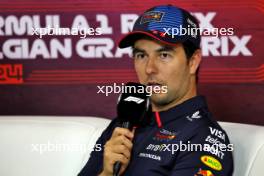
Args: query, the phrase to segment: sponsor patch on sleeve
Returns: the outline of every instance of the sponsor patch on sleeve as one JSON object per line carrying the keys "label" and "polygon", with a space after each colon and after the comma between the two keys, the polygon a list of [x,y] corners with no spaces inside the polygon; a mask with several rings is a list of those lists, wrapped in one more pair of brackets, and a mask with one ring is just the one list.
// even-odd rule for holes
{"label": "sponsor patch on sleeve", "polygon": [[213,169],[218,171],[222,170],[222,165],[217,159],[213,157],[208,155],[205,155],[201,157],[201,159],[202,163],[203,163],[207,166]]}
{"label": "sponsor patch on sleeve", "polygon": [[204,170],[200,168],[199,171],[193,176],[216,176],[211,172],[213,171],[208,170]]}

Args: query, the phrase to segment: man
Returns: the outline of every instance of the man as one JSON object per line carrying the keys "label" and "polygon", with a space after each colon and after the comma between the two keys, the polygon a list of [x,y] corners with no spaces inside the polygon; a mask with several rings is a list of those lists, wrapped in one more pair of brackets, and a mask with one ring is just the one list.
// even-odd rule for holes
{"label": "man", "polygon": [[152,117],[152,121],[148,126],[139,127],[135,130],[131,131],[123,128],[119,128],[117,120],[113,120],[98,140],[97,143],[105,147],[100,152],[96,151],[92,152],[89,161],[78,176],[93,175],[109,176],[113,175],[113,165],[119,160],[122,164],[119,175],[152,176],[231,176],[233,171],[232,147],[226,134],[213,118],[208,109],[205,99],[201,96],[197,96],[197,72],[201,59],[201,52],[199,48],[200,42],[200,34],[188,34],[184,35],[176,34],[176,29],[185,28],[194,29],[199,27],[195,18],[188,12],[182,9],[169,5],[154,7],[148,10],[137,19],[132,32],[127,35],[120,41],[119,46],[121,48],[132,46],[133,50],[134,65],[140,83],[149,86],[167,86],[167,93],[152,93],[151,100],[153,112]]}

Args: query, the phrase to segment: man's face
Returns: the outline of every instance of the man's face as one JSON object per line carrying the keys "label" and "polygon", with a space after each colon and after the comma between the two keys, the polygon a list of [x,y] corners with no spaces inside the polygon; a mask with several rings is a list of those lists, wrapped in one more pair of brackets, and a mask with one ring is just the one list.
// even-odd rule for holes
{"label": "man's face", "polygon": [[152,94],[151,99],[153,104],[157,107],[162,107],[171,104],[173,104],[183,98],[190,88],[191,81],[190,80],[191,75],[189,65],[182,44],[179,44],[175,46],[169,46],[153,40],[145,39],[140,39],[135,42],[133,50],[133,54],[135,70],[137,74],[140,83],[149,86],[167,86],[167,93]]}

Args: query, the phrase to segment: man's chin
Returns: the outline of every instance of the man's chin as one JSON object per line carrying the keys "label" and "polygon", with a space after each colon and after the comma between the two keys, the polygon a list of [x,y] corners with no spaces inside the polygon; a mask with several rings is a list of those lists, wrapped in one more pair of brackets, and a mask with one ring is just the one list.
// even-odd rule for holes
{"label": "man's chin", "polygon": [[160,94],[152,94],[150,98],[152,103],[157,104],[155,105],[162,106],[168,104],[168,100],[167,95],[163,93],[158,93]]}

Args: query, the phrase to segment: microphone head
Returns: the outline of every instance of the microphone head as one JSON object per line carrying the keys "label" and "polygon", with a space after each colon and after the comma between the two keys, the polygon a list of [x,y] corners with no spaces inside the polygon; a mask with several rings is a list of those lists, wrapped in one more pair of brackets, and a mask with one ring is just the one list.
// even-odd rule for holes
{"label": "microphone head", "polygon": [[145,116],[150,116],[151,110],[152,112],[151,107],[149,95],[146,91],[146,86],[142,85],[143,84],[129,82],[124,86],[124,90],[123,92],[120,96],[118,101],[117,110],[118,118],[120,122],[129,122],[131,127],[136,126],[140,126],[144,123],[146,122],[146,118],[151,118]]}

